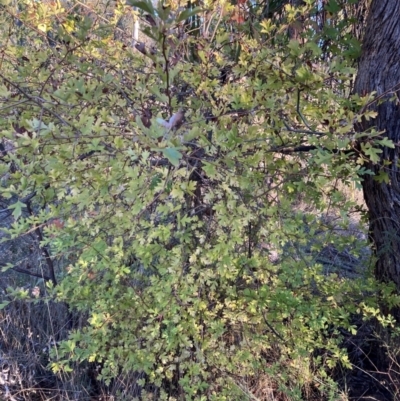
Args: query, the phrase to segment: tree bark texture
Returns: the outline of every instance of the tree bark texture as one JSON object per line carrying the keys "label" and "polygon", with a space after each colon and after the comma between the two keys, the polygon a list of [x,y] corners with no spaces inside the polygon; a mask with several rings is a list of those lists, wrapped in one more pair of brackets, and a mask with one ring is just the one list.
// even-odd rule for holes
{"label": "tree bark texture", "polygon": [[395,145],[394,150],[387,147],[382,148],[380,163],[369,162],[365,167],[377,174],[383,169],[389,174],[390,183],[380,183],[368,174],[364,176],[363,187],[364,197],[369,211],[370,233],[378,259],[375,269],[375,274],[378,279],[385,282],[394,282],[400,293],[400,165],[399,161],[400,141],[400,0],[372,0],[370,11],[367,20],[358,74],[355,84],[355,92],[362,95],[375,91],[380,98],[379,102],[375,102],[369,107],[378,113],[376,118],[367,122],[363,121],[357,129],[364,130],[374,126],[380,131],[385,130],[383,135],[392,140]]}

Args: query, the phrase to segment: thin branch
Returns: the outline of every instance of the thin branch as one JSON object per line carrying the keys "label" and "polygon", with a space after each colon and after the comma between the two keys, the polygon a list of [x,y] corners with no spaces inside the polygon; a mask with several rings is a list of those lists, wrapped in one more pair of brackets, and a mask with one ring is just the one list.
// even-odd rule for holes
{"label": "thin branch", "polygon": [[309,125],[304,117],[300,111],[300,94],[301,92],[299,88],[297,91],[297,103],[296,110],[299,115],[301,119],[308,129],[312,132],[314,131]]}
{"label": "thin branch", "polygon": [[0,77],[6,82],[17,90],[27,98],[39,106],[44,110],[55,117],[64,125],[71,127],[75,132],[76,133],[80,134],[80,131],[72,125],[72,124],[65,120],[59,115],[55,112],[50,109],[49,109],[43,105],[43,102],[34,96],[31,95],[24,90],[19,86],[8,79],[2,74],[0,72]]}
{"label": "thin branch", "polygon": [[26,100],[22,100],[14,103],[11,103],[5,106],[0,108],[0,111],[3,111],[7,109],[8,108],[13,108],[21,104],[27,103],[30,99],[24,99]]}
{"label": "thin branch", "polygon": [[292,128],[288,125],[284,119],[281,120],[285,127],[287,131],[297,133],[299,133],[311,135],[316,135],[323,136],[327,134],[328,133],[316,131],[311,129],[311,128],[308,130],[300,129],[296,129]]}
{"label": "thin branch", "polygon": [[266,319],[264,312],[261,309],[261,313],[263,317],[263,319],[268,328],[271,330],[273,334],[279,338],[279,339],[285,343],[286,343],[285,339],[278,333]]}
{"label": "thin branch", "polygon": [[31,271],[30,270],[18,267],[12,267],[11,269],[14,271],[25,274],[31,276],[41,278],[46,281],[51,281],[54,283],[53,279],[49,276],[40,273],[36,273]]}
{"label": "thin branch", "polygon": [[170,115],[172,115],[172,100],[170,90],[170,85],[169,78],[170,80],[169,73],[169,61],[166,54],[166,35],[167,34],[163,33],[162,50],[163,55],[165,62],[166,83],[166,94],[168,98],[168,104]]}

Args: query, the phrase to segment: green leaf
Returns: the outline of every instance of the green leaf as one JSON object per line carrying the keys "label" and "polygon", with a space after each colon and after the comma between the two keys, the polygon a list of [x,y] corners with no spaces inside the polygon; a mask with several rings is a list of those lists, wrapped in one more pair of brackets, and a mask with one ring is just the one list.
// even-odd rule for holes
{"label": "green leaf", "polygon": [[157,9],[157,14],[160,19],[164,22],[166,22],[170,16],[171,8],[170,6],[166,6],[161,2],[159,2]]}
{"label": "green leaf", "polygon": [[307,44],[306,42],[305,48],[310,50],[312,51],[314,56],[320,56],[322,54],[322,50],[320,46],[319,46],[314,42],[308,42]]}
{"label": "green leaf", "polygon": [[12,212],[13,217],[17,220],[22,214],[22,209],[27,206],[23,203],[24,202],[18,201],[17,202],[9,206],[9,209],[13,209],[13,214]]}
{"label": "green leaf", "polygon": [[7,88],[5,85],[0,85],[0,95],[1,97],[5,97],[5,98],[9,96],[11,93]]}
{"label": "green leaf", "polygon": [[381,139],[376,141],[379,145],[387,147],[394,149],[395,147],[393,141],[386,137],[385,137]]}
{"label": "green leaf", "polygon": [[150,92],[157,96],[158,100],[159,100],[163,103],[167,104],[168,102],[168,96],[163,93],[160,92],[160,88],[156,87],[153,87],[149,88]]}
{"label": "green leaf", "polygon": [[155,11],[151,2],[143,1],[128,0],[127,3],[132,6],[135,7],[139,8],[139,9],[148,13],[154,17],[155,17]]}
{"label": "green leaf", "polygon": [[326,10],[332,13],[337,13],[341,8],[337,1],[335,0],[330,0],[328,4],[325,6]]}
{"label": "green leaf", "polygon": [[376,148],[371,146],[371,144],[367,143],[365,144],[361,144],[361,147],[363,151],[370,159],[373,163],[378,163],[380,159],[380,154],[382,153],[382,149]]}
{"label": "green leaf", "polygon": [[[11,263],[6,263],[6,265],[2,267],[1,271],[4,272],[5,272],[10,269],[14,267],[15,266]],[[4,242],[8,240],[8,238],[3,238],[0,242],[0,243]]]}
{"label": "green leaf", "polygon": [[296,74],[297,81],[303,83],[309,82],[313,79],[313,75],[304,65],[297,69]]}
{"label": "green leaf", "polygon": [[176,20],[176,23],[186,20],[195,15],[201,12],[203,10],[199,7],[195,7],[194,9],[186,9],[181,13],[179,15]]}
{"label": "green leaf", "polygon": [[1,303],[0,304],[0,310],[4,309],[9,303],[10,305],[10,301],[5,301]]}
{"label": "green leaf", "polygon": [[381,170],[378,174],[374,176],[374,180],[380,183],[387,183],[387,185],[390,181],[390,180],[389,176],[387,172],[383,170]]}
{"label": "green leaf", "polygon": [[[143,33],[150,38],[156,41],[157,42],[159,42],[160,38],[160,36],[159,32],[154,30],[154,27],[152,27],[146,26],[146,27],[142,29],[142,33]],[[152,58],[153,57],[150,53],[148,56],[148,57]]]}
{"label": "green leaf", "polygon": [[300,44],[297,40],[291,39],[288,45],[288,47],[290,50],[290,54],[295,57],[297,57],[302,54],[303,51],[301,47],[300,49]]}
{"label": "green leaf", "polygon": [[162,151],[165,156],[170,162],[170,163],[176,167],[179,165],[179,161],[182,157],[182,154],[175,148],[165,148],[167,149],[163,149]]}

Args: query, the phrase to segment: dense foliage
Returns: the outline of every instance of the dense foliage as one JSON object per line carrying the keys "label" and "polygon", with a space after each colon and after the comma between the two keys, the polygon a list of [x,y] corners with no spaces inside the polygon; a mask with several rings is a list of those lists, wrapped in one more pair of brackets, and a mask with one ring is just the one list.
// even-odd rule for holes
{"label": "dense foliage", "polygon": [[[337,399],[336,389],[327,373],[336,366],[351,367],[345,351],[341,346],[343,332],[356,332],[352,316],[377,317],[387,326],[392,320],[379,314],[377,293],[390,297],[391,286],[380,290],[368,273],[368,257],[360,258],[366,242],[348,230],[362,210],[348,195],[367,172],[363,161],[377,159],[382,146],[394,147],[377,132],[355,133],[354,123],[374,116],[365,108],[372,97],[352,95],[353,65],[360,48],[352,32],[351,5],[331,0],[324,8],[314,1],[305,1],[296,6],[272,1],[269,9],[255,4],[215,2],[182,7],[175,3],[153,5],[146,1],[134,2],[133,19],[146,14],[145,39],[132,48],[132,42],[116,37],[122,16],[133,11],[129,5],[119,2],[113,7],[26,1],[1,5],[0,105],[3,152],[0,165],[2,181],[1,196],[12,200],[10,208],[15,220],[8,232],[11,239],[32,231],[40,232],[47,296],[69,304],[70,310],[88,312],[87,326],[77,331],[70,320],[71,336],[53,349],[52,369],[67,372],[71,361],[93,361],[102,365],[101,376],[108,381],[122,372],[137,372],[143,394],[157,394],[157,399],[212,400],[250,399],[255,383],[263,380],[290,399],[301,399],[306,388],[318,390],[321,398]],[[325,265],[323,256],[328,248],[357,257],[360,262],[354,278],[348,279],[340,270],[340,262]],[[383,171],[377,180],[388,178]]]}

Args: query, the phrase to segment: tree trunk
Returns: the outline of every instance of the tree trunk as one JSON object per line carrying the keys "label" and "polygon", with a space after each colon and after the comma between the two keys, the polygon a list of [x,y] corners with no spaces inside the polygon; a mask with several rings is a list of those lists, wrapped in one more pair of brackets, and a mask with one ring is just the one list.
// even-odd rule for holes
{"label": "tree trunk", "polygon": [[[378,259],[375,268],[375,274],[378,279],[385,282],[394,282],[400,293],[400,171],[399,154],[400,146],[400,29],[400,0],[372,0],[370,11],[367,19],[366,28],[358,74],[355,84],[355,92],[362,95],[375,91],[380,98],[380,102],[375,102],[370,108],[378,112],[377,118],[367,121],[363,121],[359,129],[365,130],[374,126],[380,131],[384,130],[383,135],[392,140],[395,145],[394,149],[383,147],[379,163],[368,162],[365,167],[377,174],[383,169],[389,174],[389,183],[380,183],[368,174],[364,176],[363,187],[364,197],[369,211],[370,235]],[[400,314],[396,313],[398,319]]]}

